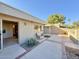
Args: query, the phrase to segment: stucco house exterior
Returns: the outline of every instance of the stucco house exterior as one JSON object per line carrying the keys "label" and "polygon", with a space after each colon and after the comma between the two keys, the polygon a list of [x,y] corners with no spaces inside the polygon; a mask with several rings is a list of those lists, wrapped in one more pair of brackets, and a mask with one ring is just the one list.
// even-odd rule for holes
{"label": "stucco house exterior", "polygon": [[[10,38],[10,41],[12,37],[13,39],[13,37],[17,39],[18,40],[16,40],[18,44],[20,44],[24,43],[27,39],[28,38],[30,38],[34,36],[36,32],[35,30],[35,26],[38,26],[39,27],[38,31],[43,31],[43,27],[45,23],[45,22],[36,17],[33,16],[29,14],[24,12],[12,7],[1,2],[0,3],[0,49],[3,49],[4,45],[5,44],[7,39]],[[9,39],[8,42],[9,44]]]}

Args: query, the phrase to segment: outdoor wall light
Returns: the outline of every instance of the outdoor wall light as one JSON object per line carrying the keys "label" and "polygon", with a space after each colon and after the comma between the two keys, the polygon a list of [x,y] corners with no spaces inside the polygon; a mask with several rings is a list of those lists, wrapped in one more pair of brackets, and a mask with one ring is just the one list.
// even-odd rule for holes
{"label": "outdoor wall light", "polygon": [[13,28],[15,28],[15,25],[13,25]]}
{"label": "outdoor wall light", "polygon": [[27,25],[26,21],[25,23],[24,21],[24,25]]}

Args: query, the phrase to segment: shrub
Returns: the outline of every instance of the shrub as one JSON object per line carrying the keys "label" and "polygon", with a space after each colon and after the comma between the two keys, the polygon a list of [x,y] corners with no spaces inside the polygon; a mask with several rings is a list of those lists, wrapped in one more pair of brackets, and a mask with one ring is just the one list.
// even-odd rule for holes
{"label": "shrub", "polygon": [[37,41],[33,38],[30,38],[27,42],[27,46],[31,47],[37,44],[39,42]]}

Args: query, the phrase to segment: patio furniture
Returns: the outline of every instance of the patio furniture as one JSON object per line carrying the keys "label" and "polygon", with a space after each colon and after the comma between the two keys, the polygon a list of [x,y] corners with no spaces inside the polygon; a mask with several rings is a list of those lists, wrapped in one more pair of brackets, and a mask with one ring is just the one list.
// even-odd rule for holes
{"label": "patio furniture", "polygon": [[35,35],[37,39],[43,39],[44,37],[44,36],[43,32],[37,32]]}
{"label": "patio furniture", "polygon": [[36,35],[36,39],[40,39],[40,37],[36,32],[35,37]]}
{"label": "patio furniture", "polygon": [[36,35],[35,35],[38,42],[40,42],[40,43],[47,39],[46,36],[45,38],[43,33],[40,34],[40,36],[37,32]]}

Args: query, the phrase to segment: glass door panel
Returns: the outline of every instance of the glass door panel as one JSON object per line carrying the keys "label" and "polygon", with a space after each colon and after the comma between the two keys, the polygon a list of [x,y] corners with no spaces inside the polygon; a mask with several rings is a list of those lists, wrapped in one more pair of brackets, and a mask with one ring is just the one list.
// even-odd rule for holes
{"label": "glass door panel", "polygon": [[0,21],[0,51],[1,49],[1,19]]}
{"label": "glass door panel", "polygon": [[0,19],[0,52],[3,48],[3,37],[2,26],[2,19]]}

